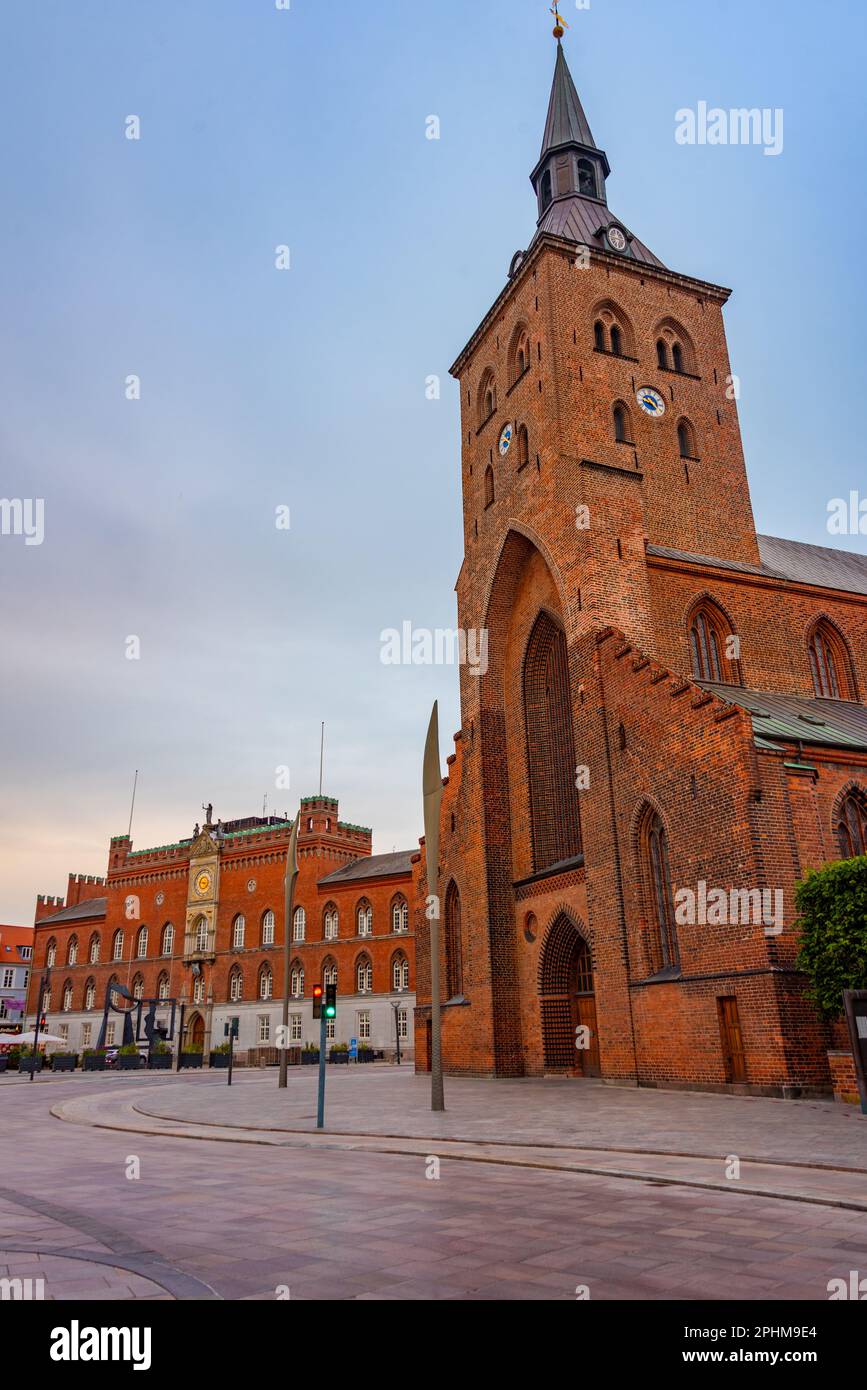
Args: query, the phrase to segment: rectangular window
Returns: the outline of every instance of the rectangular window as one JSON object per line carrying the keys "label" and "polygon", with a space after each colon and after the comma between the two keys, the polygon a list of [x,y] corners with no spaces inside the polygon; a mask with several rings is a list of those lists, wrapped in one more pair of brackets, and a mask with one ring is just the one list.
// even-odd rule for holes
{"label": "rectangular window", "polygon": [[371,1036],[371,1016],[368,1010],[358,1012],[358,1037],[362,1040],[369,1040]]}
{"label": "rectangular window", "polygon": [[106,1029],[105,1045],[108,1047],[114,1046],[115,1042],[115,1022],[108,1022]]}
{"label": "rectangular window", "polygon": [[335,1026],[336,1020],[332,1018],[326,1020],[326,1039],[329,1041],[334,1041],[335,1037]]}
{"label": "rectangular window", "polygon": [[302,1014],[293,1014],[291,1017],[291,1022],[290,1041],[297,1042],[301,1041],[303,1032],[302,1027]]}
{"label": "rectangular window", "polygon": [[270,1015],[260,1015],[258,1018],[258,1041],[260,1045],[269,1043],[271,1035],[271,1026]]}
{"label": "rectangular window", "polygon": [[4,970],[2,980],[2,987],[5,989],[9,989],[13,987],[14,983],[15,973],[13,969],[8,968]]}
{"label": "rectangular window", "polygon": [[406,1040],[408,1037],[408,1014],[406,1010],[398,1010],[398,1035],[401,1040]]}
{"label": "rectangular window", "polygon": [[27,946],[25,947],[19,947],[19,953],[22,960],[30,960],[32,957],[32,947]]}
{"label": "rectangular window", "polygon": [[69,1032],[69,1024],[61,1024],[58,1028],[58,1034],[64,1042],[68,1042]]}
{"label": "rectangular window", "polygon": [[92,1034],[92,1024],[86,1023],[82,1025],[81,1039],[82,1047],[87,1048],[91,1046]]}

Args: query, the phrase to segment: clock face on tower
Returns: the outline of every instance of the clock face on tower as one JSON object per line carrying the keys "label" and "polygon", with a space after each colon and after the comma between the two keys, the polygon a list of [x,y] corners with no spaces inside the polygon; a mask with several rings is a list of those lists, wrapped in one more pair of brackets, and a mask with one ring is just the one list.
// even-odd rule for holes
{"label": "clock face on tower", "polygon": [[212,888],[213,878],[210,870],[203,870],[197,874],[194,885],[196,894],[201,897],[206,896]]}
{"label": "clock face on tower", "polygon": [[620,227],[613,225],[607,229],[606,235],[610,246],[615,250],[622,253],[627,248],[627,239]]}
{"label": "clock face on tower", "polygon": [[653,417],[659,418],[665,414],[666,408],[665,402],[661,394],[652,387],[644,387],[637,392],[637,400],[639,405],[644,412]]}
{"label": "clock face on tower", "polygon": [[505,456],[509,449],[513,438],[514,428],[512,423],[509,423],[504,426],[499,439],[499,452],[501,456]]}

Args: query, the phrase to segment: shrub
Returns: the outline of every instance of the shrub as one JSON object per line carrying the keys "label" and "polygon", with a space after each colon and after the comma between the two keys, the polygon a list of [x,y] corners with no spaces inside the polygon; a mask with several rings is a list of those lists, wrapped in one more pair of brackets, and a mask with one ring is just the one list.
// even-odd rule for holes
{"label": "shrub", "polygon": [[796,889],[796,903],[801,937],[798,965],[810,978],[808,995],[824,1019],[832,1022],[843,1014],[842,991],[867,988],[867,855],[853,859],[836,862],[809,873]]}
{"label": "shrub", "polygon": [[135,1043],[129,1043],[119,1048],[119,1055],[126,1056],[133,1056],[139,1054],[139,1049]]}
{"label": "shrub", "polygon": [[215,1046],[211,1050],[213,1054],[227,1054],[230,1050],[230,1045],[227,1041]]}

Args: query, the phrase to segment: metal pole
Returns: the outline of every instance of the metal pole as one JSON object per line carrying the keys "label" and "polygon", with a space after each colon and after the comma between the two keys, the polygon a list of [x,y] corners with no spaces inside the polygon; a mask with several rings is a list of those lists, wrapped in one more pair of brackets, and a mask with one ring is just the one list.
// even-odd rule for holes
{"label": "metal pole", "polygon": [[325,724],[323,720],[321,728],[320,772],[319,787],[319,795],[322,796],[323,790],[324,756],[324,736]]}
{"label": "metal pole", "polygon": [[36,1018],[35,1023],[32,1063],[32,1068],[30,1072],[31,1083],[35,1075],[38,1056],[38,1045],[41,1019],[44,995],[50,978],[50,971],[46,971],[46,974],[41,977]]}
{"label": "metal pole", "polygon": [[395,1015],[396,1031],[396,1061],[398,1066],[401,1066],[400,1043],[400,1007],[396,1006],[394,1011]]}
{"label": "metal pole", "polygon": [[234,1027],[230,1023],[230,1035],[229,1039],[230,1045],[228,1071],[228,1085],[232,1086],[233,1062],[234,1036]]}
{"label": "metal pole", "polygon": [[318,1085],[317,1128],[322,1129],[324,1125],[326,1062],[326,1019],[323,1007],[320,1023],[320,1047]]}
{"label": "metal pole", "polygon": [[181,1054],[183,1049],[185,1029],[185,1018],[186,1004],[182,1002],[180,1008],[180,1019],[178,1037],[178,1049],[176,1063],[176,1072],[179,1072],[181,1068]]}
{"label": "metal pole", "polygon": [[298,871],[297,846],[300,818],[300,809],[294,822],[287,851],[287,860],[285,884],[284,937],[283,964],[284,982],[282,1016],[282,1047],[280,1052],[278,1088],[286,1088],[288,1083],[289,1010],[290,1004],[290,972],[292,917],[295,883]]}

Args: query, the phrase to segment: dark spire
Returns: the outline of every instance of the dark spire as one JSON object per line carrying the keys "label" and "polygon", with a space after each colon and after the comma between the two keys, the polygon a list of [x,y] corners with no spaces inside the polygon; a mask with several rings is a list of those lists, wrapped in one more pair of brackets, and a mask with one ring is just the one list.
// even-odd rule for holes
{"label": "dark spire", "polygon": [[569,69],[561,42],[558,36],[556,63],[540,159],[530,178],[538,197],[540,221],[553,201],[563,198],[587,198],[604,205],[606,201],[605,181],[611,170],[606,155],[596,145]]}
{"label": "dark spire", "polygon": [[562,44],[558,39],[556,64],[542,146],[541,158],[553,149],[569,143],[578,144],[586,148],[597,149],[566,60]]}

